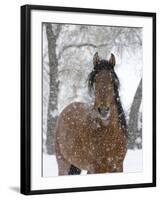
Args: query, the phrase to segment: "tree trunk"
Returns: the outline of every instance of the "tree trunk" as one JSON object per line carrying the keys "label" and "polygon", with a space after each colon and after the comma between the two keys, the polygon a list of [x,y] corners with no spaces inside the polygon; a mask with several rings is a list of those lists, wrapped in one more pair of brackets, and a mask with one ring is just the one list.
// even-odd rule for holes
{"label": "tree trunk", "polygon": [[[57,104],[58,88],[59,88],[57,79],[58,73],[58,61],[56,55],[56,43],[60,30],[58,26],[57,29],[53,31],[52,26],[49,22],[47,25],[46,23],[46,32],[48,43],[48,48],[49,66],[49,70],[50,68],[49,75],[50,79],[49,84],[49,100],[48,105],[47,124],[47,132],[46,145],[47,153],[50,154],[54,154],[55,152],[54,138],[55,132],[54,133],[58,114]],[[56,25],[59,26],[61,25]]]}
{"label": "tree trunk", "polygon": [[140,107],[142,100],[142,79],[141,79],[135,94],[131,108],[129,116],[128,129],[129,135],[128,148],[130,149],[134,149],[136,147],[141,148],[141,142],[137,144],[136,145],[136,141],[137,137],[142,137],[142,129],[138,130],[138,126],[139,112]]}

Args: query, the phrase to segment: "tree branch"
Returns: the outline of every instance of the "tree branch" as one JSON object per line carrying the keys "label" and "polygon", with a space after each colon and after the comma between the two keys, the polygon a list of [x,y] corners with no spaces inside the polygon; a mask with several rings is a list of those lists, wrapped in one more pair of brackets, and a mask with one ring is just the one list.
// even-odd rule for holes
{"label": "tree branch", "polygon": [[90,47],[94,48],[98,48],[106,46],[111,45],[111,43],[106,43],[98,45],[95,45],[91,43],[83,43],[81,44],[73,44],[65,46],[63,48],[59,54],[58,59],[60,59],[64,51],[70,48],[81,48],[86,46],[87,48],[87,46]]}

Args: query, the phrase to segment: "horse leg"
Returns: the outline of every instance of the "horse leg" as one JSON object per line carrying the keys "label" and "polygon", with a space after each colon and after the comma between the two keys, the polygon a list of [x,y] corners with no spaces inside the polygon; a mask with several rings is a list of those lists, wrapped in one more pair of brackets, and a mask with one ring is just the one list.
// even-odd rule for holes
{"label": "horse leg", "polygon": [[70,175],[79,175],[81,172],[81,170],[73,165],[71,165],[68,173]]}
{"label": "horse leg", "polygon": [[117,163],[115,166],[114,164],[110,172],[123,172],[123,161],[122,163]]}
{"label": "horse leg", "polygon": [[68,175],[68,172],[70,167],[70,163],[66,161],[62,155],[61,156],[59,145],[57,141],[55,144],[56,156],[58,167],[58,174],[61,175]]}
{"label": "horse leg", "polygon": [[57,158],[58,167],[58,171],[59,175],[68,175],[68,170],[69,172],[70,166],[71,166],[69,162],[67,162],[60,154]]}
{"label": "horse leg", "polygon": [[61,156],[58,156],[57,160],[59,172],[59,175],[79,175],[81,172],[81,170],[73,165],[72,165]]}
{"label": "horse leg", "polygon": [[96,168],[92,170],[87,172],[87,174],[91,174],[102,173],[110,173],[123,172],[123,162],[114,163],[114,162],[109,165],[103,166],[96,165],[98,166],[94,167]]}
{"label": "horse leg", "polygon": [[123,172],[123,163],[124,162],[120,163],[117,167],[116,172]]}
{"label": "horse leg", "polygon": [[77,175],[81,173],[81,170],[73,165],[72,165],[62,156],[60,152],[59,146],[60,145],[56,144],[56,156],[58,167],[58,171],[59,175]]}

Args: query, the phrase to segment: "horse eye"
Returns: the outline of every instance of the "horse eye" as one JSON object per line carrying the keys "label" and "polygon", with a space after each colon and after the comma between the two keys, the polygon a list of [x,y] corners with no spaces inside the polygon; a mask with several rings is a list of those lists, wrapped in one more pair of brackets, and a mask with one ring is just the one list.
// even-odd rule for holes
{"label": "horse eye", "polygon": [[100,107],[98,107],[98,111],[100,114],[101,110]]}

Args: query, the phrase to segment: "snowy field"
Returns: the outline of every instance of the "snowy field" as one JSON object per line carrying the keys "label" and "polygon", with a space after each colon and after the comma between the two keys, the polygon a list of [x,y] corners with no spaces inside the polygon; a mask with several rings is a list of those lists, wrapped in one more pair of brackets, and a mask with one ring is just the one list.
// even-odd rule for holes
{"label": "snowy field", "polygon": [[[128,150],[124,163],[124,173],[126,173],[141,172],[143,169],[142,154],[142,150]],[[56,159],[54,155],[51,155],[43,154],[43,176],[45,177],[49,177],[58,176],[58,169]],[[86,171],[82,171],[81,174],[86,174]]]}

